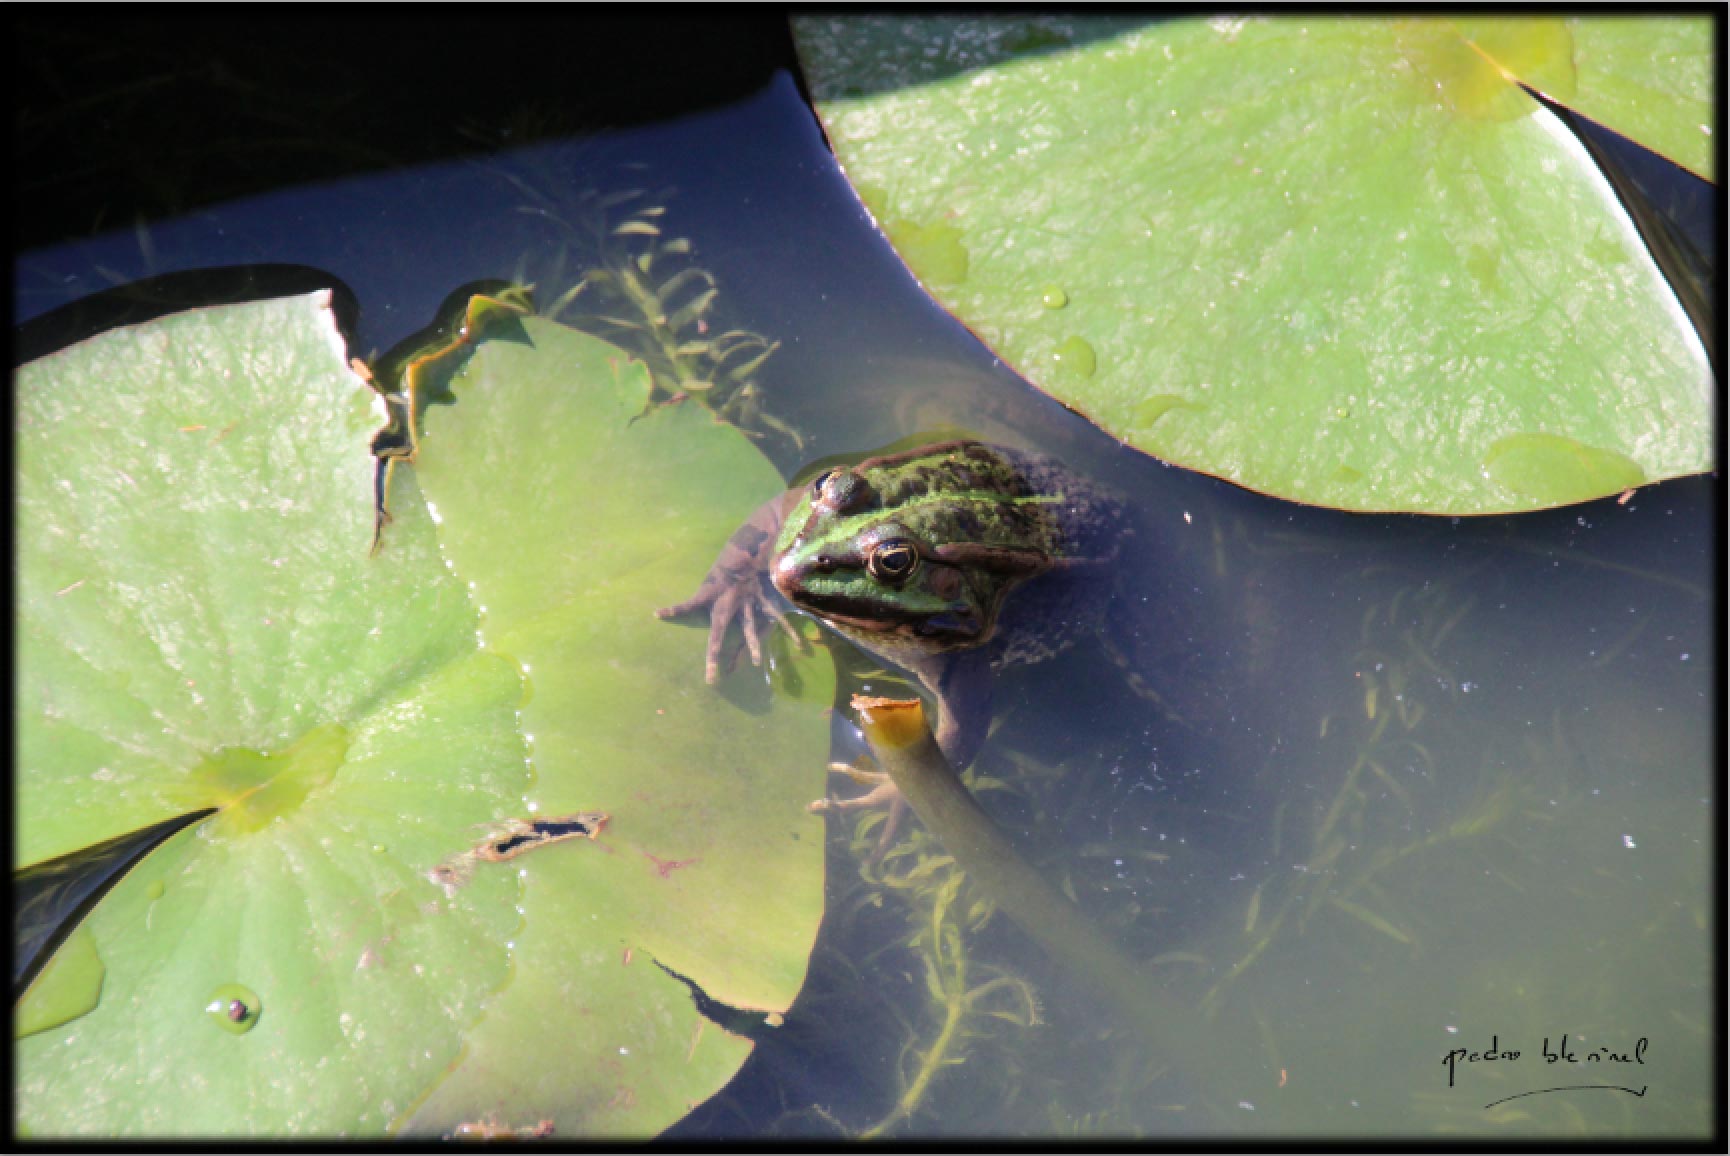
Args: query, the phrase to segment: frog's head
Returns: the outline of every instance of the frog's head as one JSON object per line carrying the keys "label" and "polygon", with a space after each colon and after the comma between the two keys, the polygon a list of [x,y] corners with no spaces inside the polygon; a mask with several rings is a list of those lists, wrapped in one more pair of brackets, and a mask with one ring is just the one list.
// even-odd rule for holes
{"label": "frog's head", "polygon": [[1017,583],[1049,568],[1052,559],[1044,552],[991,543],[977,510],[958,494],[927,492],[886,502],[870,472],[843,467],[826,471],[816,479],[787,518],[770,569],[775,587],[796,605],[873,648],[929,653],[980,646],[991,638],[1004,597]]}

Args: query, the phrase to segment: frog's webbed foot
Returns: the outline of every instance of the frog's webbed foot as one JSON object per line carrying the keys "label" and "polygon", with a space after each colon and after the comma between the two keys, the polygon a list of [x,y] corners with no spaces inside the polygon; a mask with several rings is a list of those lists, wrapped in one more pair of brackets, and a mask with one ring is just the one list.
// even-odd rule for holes
{"label": "frog's webbed foot", "polygon": [[705,681],[715,684],[723,671],[730,671],[736,662],[738,651],[723,655],[730,624],[737,620],[754,666],[762,666],[762,632],[759,620],[777,623],[792,642],[802,650],[808,649],[805,640],[788,618],[761,572],[728,573],[719,561],[693,597],[683,602],[655,610],[658,618],[669,619],[706,610],[711,620],[705,657]]}
{"label": "frog's webbed foot", "polygon": [[724,645],[732,622],[738,621],[754,665],[762,666],[762,622],[775,621],[801,651],[808,649],[806,641],[788,618],[768,578],[768,562],[783,519],[786,495],[765,503],[730,538],[694,595],[685,601],[654,611],[661,620],[706,611],[711,621],[705,659],[705,680],[712,684],[737,661],[737,650],[723,660]]}
{"label": "frog's webbed foot", "polygon": [[808,808],[813,814],[869,808],[887,808],[887,815],[869,862],[874,865],[880,862],[892,843],[901,821],[909,807],[905,797],[886,772],[865,770],[845,763],[830,763],[830,773],[845,775],[872,788],[866,794],[846,799],[825,798],[813,801]]}

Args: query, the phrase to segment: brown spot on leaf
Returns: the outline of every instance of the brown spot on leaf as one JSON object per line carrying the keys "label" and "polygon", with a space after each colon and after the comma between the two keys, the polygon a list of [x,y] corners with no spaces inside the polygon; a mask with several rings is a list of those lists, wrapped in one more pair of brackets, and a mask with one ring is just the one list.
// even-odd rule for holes
{"label": "brown spot on leaf", "polygon": [[663,859],[645,851],[643,854],[654,863],[657,873],[661,879],[669,878],[672,872],[698,862],[700,858],[694,858],[682,860],[668,859]]}

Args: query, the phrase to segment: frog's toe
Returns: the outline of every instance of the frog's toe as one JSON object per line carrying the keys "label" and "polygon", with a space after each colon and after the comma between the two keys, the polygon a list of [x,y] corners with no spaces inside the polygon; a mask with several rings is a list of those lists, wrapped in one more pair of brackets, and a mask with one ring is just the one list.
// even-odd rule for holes
{"label": "frog's toe", "polygon": [[684,601],[668,606],[657,608],[654,612],[657,618],[664,619],[677,618],[703,610],[713,604],[716,598],[716,592],[709,583],[704,583],[692,597]]}
{"label": "frog's toe", "polygon": [[886,772],[866,769],[852,764],[831,761],[828,765],[829,773],[844,775],[863,785],[874,786],[890,780]]}
{"label": "frog's toe", "polygon": [[751,655],[753,665],[760,667],[762,663],[762,649],[758,626],[755,600],[749,597],[742,597],[740,601],[740,617],[745,643]]}
{"label": "frog's toe", "polygon": [[788,616],[768,593],[760,590],[757,599],[759,608],[783,630],[791,641],[802,653],[809,652],[810,646],[807,640]]}
{"label": "frog's toe", "polygon": [[[710,626],[705,654],[705,681],[711,685],[717,684],[722,668],[722,657],[730,623],[737,612],[738,597],[734,589],[725,590],[716,600],[710,615]],[[726,665],[729,670],[733,664],[730,660]]]}
{"label": "frog's toe", "polygon": [[864,794],[850,798],[823,798],[810,803],[809,810],[814,813],[888,807],[892,807],[901,802],[903,794],[886,772],[862,768],[851,764],[832,762],[827,767],[831,774],[844,775],[871,789]]}
{"label": "frog's toe", "polygon": [[909,806],[905,797],[890,777],[885,772],[864,770],[847,764],[831,763],[829,768],[832,773],[844,774],[861,783],[874,784],[871,790],[860,796],[846,799],[824,798],[812,802],[808,808],[811,813],[822,813],[870,808],[887,808],[887,815],[869,862],[874,865],[879,862],[892,844],[895,834]]}
{"label": "frog's toe", "polygon": [[808,808],[812,813],[820,813],[889,806],[901,799],[901,791],[885,775],[885,780],[863,795],[847,799],[825,798],[813,801]]}

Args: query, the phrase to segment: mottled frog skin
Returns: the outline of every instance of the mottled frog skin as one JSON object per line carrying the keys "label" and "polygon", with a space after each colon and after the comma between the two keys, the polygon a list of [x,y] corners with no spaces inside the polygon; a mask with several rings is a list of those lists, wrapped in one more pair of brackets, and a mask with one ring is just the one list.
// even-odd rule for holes
{"label": "mottled frog skin", "polygon": [[989,727],[991,672],[1007,665],[1040,661],[1100,627],[1108,604],[1114,567],[1130,527],[1124,506],[1115,497],[1050,457],[964,439],[934,444],[833,469],[761,507],[731,539],[693,599],[658,612],[663,618],[708,609],[711,621],[706,674],[714,682],[728,623],[739,618],[753,659],[760,662],[759,614],[784,622],[774,591],[872,654],[913,674],[937,701],[937,742],[957,770],[971,762]]}

